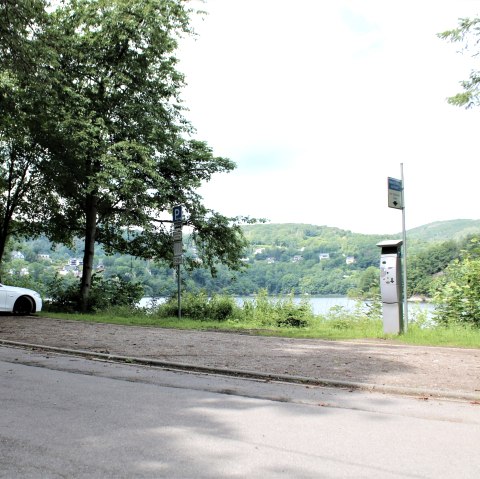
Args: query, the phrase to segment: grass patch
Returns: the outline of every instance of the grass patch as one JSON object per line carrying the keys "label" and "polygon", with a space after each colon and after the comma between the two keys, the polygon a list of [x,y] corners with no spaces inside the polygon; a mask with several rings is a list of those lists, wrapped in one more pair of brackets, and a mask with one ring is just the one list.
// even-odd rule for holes
{"label": "grass patch", "polygon": [[150,309],[122,306],[114,307],[94,314],[56,313],[46,311],[38,314],[45,317],[132,326],[157,327],[163,328],[241,332],[249,334],[275,336],[294,338],[310,338],[334,340],[369,339],[384,339],[406,344],[436,346],[480,348],[480,329],[469,326],[452,325],[448,326],[435,325],[428,318],[426,313],[412,311],[407,333],[400,335],[384,335],[381,314],[381,307],[378,303],[367,307],[360,301],[352,312],[341,306],[334,306],[326,315],[314,315],[308,301],[304,301],[299,304],[294,302],[292,297],[270,298],[261,293],[240,307],[231,298],[225,297],[190,297],[180,320],[176,315],[176,304],[174,300]]}
{"label": "grass patch", "polygon": [[480,329],[475,327],[456,325],[445,326],[441,325],[433,327],[421,327],[413,323],[408,329],[406,333],[395,338],[400,342],[408,344],[453,347],[476,348],[480,348]]}

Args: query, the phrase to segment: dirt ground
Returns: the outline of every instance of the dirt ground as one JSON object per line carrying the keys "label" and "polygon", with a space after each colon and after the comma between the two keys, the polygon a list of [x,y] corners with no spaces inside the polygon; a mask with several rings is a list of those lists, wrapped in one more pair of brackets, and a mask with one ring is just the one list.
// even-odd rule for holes
{"label": "dirt ground", "polygon": [[35,317],[20,317],[4,315],[0,317],[0,341],[10,341],[131,357],[145,358],[187,365],[277,375],[286,375],[310,378],[320,381],[343,382],[362,385],[388,391],[412,391],[425,396],[439,396],[464,398],[475,401],[480,400],[480,350],[436,347],[408,346],[380,340],[356,341],[330,341],[311,339],[293,339],[253,336],[246,334],[198,331],[185,331],[147,327],[134,327],[104,324],[99,324]]}

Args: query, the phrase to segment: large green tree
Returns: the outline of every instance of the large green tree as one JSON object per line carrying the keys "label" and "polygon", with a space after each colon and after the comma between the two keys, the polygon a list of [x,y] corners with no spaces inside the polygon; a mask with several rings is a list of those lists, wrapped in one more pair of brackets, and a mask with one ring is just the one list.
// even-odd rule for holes
{"label": "large green tree", "polygon": [[[480,264],[477,238],[472,240],[473,246],[463,253],[462,257],[451,262],[445,270],[445,275],[439,279],[436,286],[437,292],[435,296],[436,303],[438,304],[436,314],[438,320],[445,323],[459,322],[472,324],[476,326],[480,325],[480,281]],[[463,51],[469,54],[474,59],[478,60],[480,52],[480,18],[461,18],[459,22],[457,28],[440,33],[439,37],[455,43],[461,43]],[[474,67],[470,73],[469,79],[461,81],[462,91],[448,99],[449,103],[467,108],[480,106],[480,70]]]}
{"label": "large green tree", "polygon": [[44,65],[30,85],[31,130],[35,141],[48,151],[51,161],[42,163],[42,175],[50,179],[52,187],[62,199],[63,214],[50,223],[52,231],[64,233],[64,241],[77,235],[85,238],[81,301],[82,309],[86,308],[91,282],[95,241],[102,243],[108,250],[157,259],[172,259],[171,222],[169,212],[174,204],[183,204],[186,224],[191,227],[203,264],[214,270],[216,261],[222,262],[233,268],[237,268],[245,244],[239,225],[240,219],[226,217],[205,207],[196,191],[202,182],[210,180],[214,173],[231,171],[235,165],[228,159],[215,157],[205,142],[194,139],[192,126],[185,119],[179,95],[185,81],[178,69],[175,53],[181,35],[190,34],[189,20],[192,13],[187,2],[180,0],[68,0],[51,12],[42,40],[45,49],[42,60]]}
{"label": "large green tree", "polygon": [[27,87],[36,70],[39,56],[38,45],[38,37],[44,27],[45,15],[43,0],[25,0],[21,2],[14,0],[0,0],[0,189],[0,264],[2,261],[9,236],[33,234],[39,230],[35,227],[45,224],[45,216],[53,205],[51,189],[46,186],[39,174],[39,164],[47,158],[47,152],[32,137],[30,130],[30,115],[23,110],[24,105],[29,103],[31,97]]}
{"label": "large green tree", "polygon": [[[22,206],[29,205],[34,212],[24,224],[41,226],[41,231],[55,242],[72,243],[75,237],[85,238],[80,307],[86,308],[91,284],[95,243],[102,243],[108,252],[120,252],[151,259],[172,260],[171,209],[176,203],[184,207],[184,224],[189,227],[201,261],[196,258],[188,263],[190,267],[202,265],[215,272],[215,265],[220,262],[234,269],[238,268],[245,243],[240,227],[245,218],[229,218],[205,207],[197,189],[215,173],[231,171],[235,166],[229,159],[216,157],[206,143],[195,138],[195,131],[185,117],[180,93],[185,83],[183,75],[177,70],[176,48],[182,36],[192,34],[189,24],[193,11],[185,0],[67,0],[51,3],[41,0],[1,0],[0,39],[2,67],[0,81],[2,180],[0,187],[5,198],[18,198],[17,212],[30,212]],[[44,208],[37,212],[31,201],[40,197]],[[9,176],[12,172],[24,182],[12,182]],[[13,220],[4,231],[12,232]]]}

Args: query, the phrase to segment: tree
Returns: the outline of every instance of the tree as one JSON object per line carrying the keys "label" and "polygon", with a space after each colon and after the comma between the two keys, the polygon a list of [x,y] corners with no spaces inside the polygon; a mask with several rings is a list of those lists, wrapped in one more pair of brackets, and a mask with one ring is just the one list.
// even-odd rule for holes
{"label": "tree", "polygon": [[[480,291],[478,279],[480,275],[480,260],[478,256],[478,249],[477,240],[473,239],[473,245],[469,251],[464,252],[463,258],[454,260],[445,270],[445,275],[438,281],[439,289],[435,297],[438,306],[436,312],[436,316],[439,321],[446,323],[455,322],[468,323],[480,326]],[[469,52],[472,58],[477,58],[480,53],[480,18],[464,18],[459,20],[459,24],[457,28],[440,33],[439,37],[455,43],[460,41],[463,45],[463,50]],[[472,69],[469,79],[461,82],[463,91],[449,98],[448,102],[454,105],[470,108],[480,105],[480,70]]]}
{"label": "tree", "polygon": [[45,17],[45,9],[47,2],[44,0],[0,0],[0,62],[3,66],[8,65],[20,69],[28,70],[35,62],[34,57],[35,55],[33,45]]}
{"label": "tree", "polygon": [[35,225],[38,226],[44,216],[44,208],[48,200],[49,193],[44,187],[38,175],[38,165],[44,156],[44,152],[39,149],[37,145],[33,144],[28,135],[23,136],[15,124],[16,132],[9,132],[3,121],[7,118],[6,113],[0,120],[0,255],[0,264],[3,258],[8,239],[11,237],[35,233]]}
{"label": "tree", "polygon": [[[469,18],[459,19],[459,24],[457,28],[440,33],[439,37],[454,43],[460,42],[463,43],[463,50],[468,51],[473,58],[478,58],[480,51],[480,18],[469,19]],[[463,91],[449,98],[448,101],[451,104],[468,108],[480,105],[480,70],[472,70],[469,79],[461,82]]]}
{"label": "tree", "polygon": [[[40,38],[42,47],[35,76],[29,84],[30,100],[26,110],[31,119],[30,130],[35,142],[48,151],[50,160],[40,164],[40,174],[51,182],[51,186],[61,200],[61,210],[49,219],[47,235],[58,240],[71,241],[76,235],[85,238],[81,299],[81,309],[86,310],[91,283],[95,241],[102,244],[107,252],[127,253],[140,257],[167,260],[172,258],[171,222],[167,212],[176,204],[182,204],[186,212],[185,224],[190,226],[203,264],[215,274],[215,263],[221,262],[238,269],[245,242],[240,229],[241,218],[229,218],[205,207],[196,190],[215,173],[231,171],[235,165],[228,159],[215,157],[206,143],[193,138],[194,130],[184,117],[179,94],[185,79],[176,69],[177,60],[174,55],[180,36],[190,34],[189,20],[192,13],[183,0],[67,0],[50,13]],[[191,261],[189,267],[199,264]]]}
{"label": "tree", "polygon": [[478,240],[472,240],[476,247],[471,251],[464,251],[462,257],[453,261],[445,270],[445,274],[438,278],[435,287],[436,292],[434,297],[434,301],[436,305],[435,316],[440,323],[447,324],[456,323],[465,324],[480,327],[480,283],[478,279],[480,276],[480,258],[478,248]]}
{"label": "tree", "polygon": [[26,234],[37,234],[39,226],[45,224],[45,217],[55,204],[50,188],[46,186],[39,174],[39,165],[48,157],[47,152],[31,137],[29,125],[31,119],[22,107],[30,101],[26,80],[34,76],[36,68],[34,57],[37,45],[38,37],[44,25],[43,7],[46,3],[42,0],[27,0],[23,2],[12,0],[0,0],[0,109],[2,113],[0,119],[0,264],[3,258],[8,239],[12,236]]}
{"label": "tree", "polygon": [[442,273],[449,263],[459,256],[460,246],[455,241],[451,240],[440,243],[436,243],[412,255],[408,265],[408,276],[409,280],[408,287],[408,296],[417,294],[429,296],[433,277]]}

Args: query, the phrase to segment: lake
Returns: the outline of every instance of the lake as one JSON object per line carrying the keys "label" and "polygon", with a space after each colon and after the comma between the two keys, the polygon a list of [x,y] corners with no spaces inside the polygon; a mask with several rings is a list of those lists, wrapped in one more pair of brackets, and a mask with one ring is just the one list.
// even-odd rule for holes
{"label": "lake", "polygon": [[[338,296],[340,297],[330,296],[308,296],[307,298],[312,307],[314,314],[318,315],[321,314],[326,314],[333,306],[341,306],[350,311],[354,309],[357,302],[346,297]],[[427,309],[430,313],[435,309],[433,304],[421,302],[408,302],[409,314],[419,310]],[[252,295],[247,297],[236,297],[237,304],[242,305],[244,301],[253,300]],[[151,302],[151,298],[142,298],[139,305],[143,307],[149,306]],[[296,296],[294,299],[295,303],[300,303],[303,297]],[[159,298],[156,302],[161,303],[165,301],[165,298]]]}
{"label": "lake", "polygon": [[[346,297],[338,296],[308,296],[307,298],[312,307],[314,314],[318,315],[325,314],[333,307],[338,306],[344,307],[346,310],[350,311],[354,310],[355,306],[357,305],[357,301]],[[408,302],[408,312],[413,312],[426,309],[431,313],[435,308],[432,303],[420,302]],[[239,297],[235,299],[241,305],[246,300],[251,300],[253,297]],[[295,303],[299,304],[304,297],[296,296],[294,299]]]}

